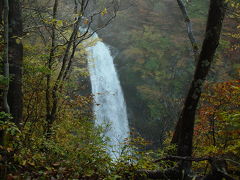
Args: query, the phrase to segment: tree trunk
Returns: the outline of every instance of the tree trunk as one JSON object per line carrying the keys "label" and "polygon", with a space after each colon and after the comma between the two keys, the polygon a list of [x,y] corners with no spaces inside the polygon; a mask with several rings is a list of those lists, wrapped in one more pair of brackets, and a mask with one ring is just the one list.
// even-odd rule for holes
{"label": "tree trunk", "polygon": [[[76,48],[74,45],[76,44],[77,36],[82,18],[82,16],[84,16],[86,8],[87,8],[89,0],[85,1],[86,0],[82,0],[80,4],[81,6],[78,18],[77,18],[75,23],[73,26],[73,30],[71,34],[70,38],[66,46],[65,52],[64,52],[62,61],[62,65],[56,81],[55,82],[52,91],[52,104],[51,113],[47,115],[47,128],[46,137],[49,138],[50,138],[52,131],[51,131],[54,120],[55,122],[57,112],[59,99],[58,94],[59,93],[62,91],[63,84],[68,73],[71,65],[71,61],[74,56]],[[77,6],[76,2],[78,1],[74,1],[76,6],[74,10],[75,11],[77,10]]]}
{"label": "tree trunk", "polygon": [[54,1],[53,14],[52,19],[55,20],[53,23],[51,30],[51,48],[48,61],[48,68],[50,72],[51,73],[47,74],[47,80],[46,97],[46,123],[47,121],[46,133],[47,137],[49,137],[51,133],[51,127],[55,117],[52,117],[51,112],[51,95],[50,91],[51,87],[51,81],[52,77],[51,76],[52,70],[52,66],[54,61],[56,42],[56,28],[57,22],[56,22],[58,6],[58,0],[56,0]]}
{"label": "tree trunk", "polygon": [[3,19],[2,15],[3,17],[3,11],[4,7],[3,9],[4,4],[2,3],[5,1],[1,0],[0,3],[0,24],[2,24]]}
{"label": "tree trunk", "polygon": [[21,38],[23,29],[22,27],[21,6],[20,0],[12,0],[10,1],[9,2],[9,59],[10,77],[11,77],[8,96],[9,103],[10,107],[10,111],[14,119],[14,122],[18,125],[19,125],[22,119],[23,98],[22,91],[22,73],[23,51],[23,47],[21,42]]}
{"label": "tree trunk", "polygon": [[[8,98],[9,82],[9,68],[8,55],[9,37],[9,24],[8,20],[9,10],[9,4],[8,0],[4,0],[4,4],[2,0],[1,4],[0,2],[1,6],[0,10],[1,14],[0,15],[2,20],[2,10],[3,12],[4,30],[3,34],[4,40],[4,45],[3,62],[3,68],[4,76],[6,80],[6,84],[4,84],[3,95],[3,108],[6,113],[10,113],[10,110],[8,102]],[[4,145],[4,131],[2,130],[0,130],[0,145]],[[4,5],[4,8],[2,8],[2,5]],[[4,121],[4,119],[0,119],[2,121]]]}
{"label": "tree trunk", "polygon": [[9,62],[8,57],[9,57],[8,53],[9,41],[9,24],[8,20],[9,10],[9,4],[8,0],[4,0],[4,51],[3,60],[4,72],[4,76],[6,80],[6,82],[3,93],[3,104],[4,110],[6,113],[10,113],[10,110],[8,102],[8,98],[9,82]]}
{"label": "tree trunk", "polygon": [[177,155],[182,156],[192,156],[192,145],[194,126],[196,110],[198,105],[199,99],[201,95],[202,89],[203,84],[206,78],[210,68],[210,66],[214,58],[214,55],[219,43],[220,35],[226,7],[225,6],[225,0],[211,0],[210,5],[207,24],[205,35],[205,37],[200,54],[197,66],[195,71],[194,78],[192,82],[187,96],[185,100],[184,106],[177,124],[173,138],[171,143],[177,144]]}

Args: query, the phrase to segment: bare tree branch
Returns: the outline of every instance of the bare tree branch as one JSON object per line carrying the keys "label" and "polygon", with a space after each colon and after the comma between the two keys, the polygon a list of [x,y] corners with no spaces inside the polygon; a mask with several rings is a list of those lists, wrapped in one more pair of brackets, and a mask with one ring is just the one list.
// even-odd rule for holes
{"label": "bare tree branch", "polygon": [[196,39],[195,39],[192,28],[192,23],[190,19],[186,8],[182,0],[177,0],[178,5],[180,9],[185,20],[185,24],[186,22],[188,36],[191,43],[194,55],[195,61],[197,63],[199,56],[199,50]]}

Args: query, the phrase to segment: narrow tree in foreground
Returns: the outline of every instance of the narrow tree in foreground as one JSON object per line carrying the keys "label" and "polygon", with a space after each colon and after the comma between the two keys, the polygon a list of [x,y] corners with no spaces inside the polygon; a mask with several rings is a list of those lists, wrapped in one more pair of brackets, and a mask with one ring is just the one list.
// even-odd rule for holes
{"label": "narrow tree in foreground", "polygon": [[3,102],[4,110],[6,113],[10,113],[10,110],[8,102],[8,98],[9,82],[9,64],[8,60],[9,54],[8,56],[9,38],[9,23],[8,19],[9,11],[9,4],[8,0],[4,0],[4,13],[3,17],[4,23],[4,47],[3,64],[4,76],[6,80],[5,86],[3,94]]}
{"label": "narrow tree in foreground", "polygon": [[177,144],[177,154],[180,156],[192,156],[192,146],[193,134],[195,118],[196,111],[201,94],[203,84],[206,78],[211,66],[212,61],[213,61],[216,50],[218,46],[222,27],[223,21],[225,15],[226,7],[225,0],[211,0],[209,10],[207,23],[204,41],[202,47],[198,60],[193,80],[190,87],[188,94],[185,100],[184,106],[177,124],[175,132],[171,143]]}
{"label": "narrow tree in foreground", "polygon": [[[4,2],[0,2],[0,15],[1,19],[0,20],[3,20],[4,29],[3,32],[4,45],[3,52],[3,73],[5,81],[4,83],[3,96],[3,109],[5,112],[6,113],[10,113],[10,108],[8,103],[8,99],[9,81],[9,68],[8,55],[9,37],[9,25],[8,21],[9,9],[9,4],[8,0],[4,0]],[[0,130],[0,145],[4,145],[4,131],[2,130]],[[3,14],[3,19],[2,16],[2,12]],[[0,120],[4,120],[2,119],[0,119]]]}
{"label": "narrow tree in foreground", "polygon": [[3,5],[4,7],[3,1],[0,1],[0,24],[2,24],[3,19],[2,15],[3,13],[3,8],[4,10]]}
{"label": "narrow tree in foreground", "polygon": [[8,98],[10,109],[10,113],[12,114],[14,122],[15,122],[18,126],[21,121],[22,117],[22,110],[23,106],[22,97],[22,71],[23,51],[23,47],[21,42],[22,32],[22,24],[21,9],[21,5],[20,0],[13,0],[9,1],[9,59],[10,81],[8,94]]}

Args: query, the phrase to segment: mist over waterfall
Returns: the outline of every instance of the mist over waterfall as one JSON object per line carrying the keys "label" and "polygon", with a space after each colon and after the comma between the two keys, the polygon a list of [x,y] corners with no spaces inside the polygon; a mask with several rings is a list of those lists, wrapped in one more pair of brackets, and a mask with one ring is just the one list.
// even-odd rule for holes
{"label": "mist over waterfall", "polygon": [[[109,48],[102,42],[98,41],[94,46],[87,48],[88,54],[88,67],[90,74],[91,84],[95,102],[93,107],[96,118],[96,125],[110,124],[110,126],[107,130],[106,134],[110,139],[109,143],[114,149],[110,149],[110,153],[113,157],[117,157],[121,149],[120,145],[124,140],[125,138],[129,137],[129,128],[125,102],[121,86],[118,77]],[[95,39],[99,37],[96,33],[91,39]],[[112,150],[117,152],[111,152]]]}

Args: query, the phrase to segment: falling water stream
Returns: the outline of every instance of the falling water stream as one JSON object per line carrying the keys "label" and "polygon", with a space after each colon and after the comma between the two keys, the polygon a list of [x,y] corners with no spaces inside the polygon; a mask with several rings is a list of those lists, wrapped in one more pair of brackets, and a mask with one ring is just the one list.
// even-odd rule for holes
{"label": "falling water stream", "polygon": [[[121,145],[125,138],[129,137],[129,128],[125,102],[122,90],[114,64],[113,59],[114,59],[111,55],[109,48],[103,42],[99,41],[93,46],[87,48],[88,54],[88,67],[90,74],[91,84],[92,88],[92,92],[94,96],[95,103],[93,108],[95,113],[96,119],[96,125],[102,125],[107,124],[111,125],[107,129],[106,135],[110,140],[109,145],[113,148],[109,151],[112,157],[118,157],[121,150]],[[91,39],[95,39],[99,37],[96,33]]]}

